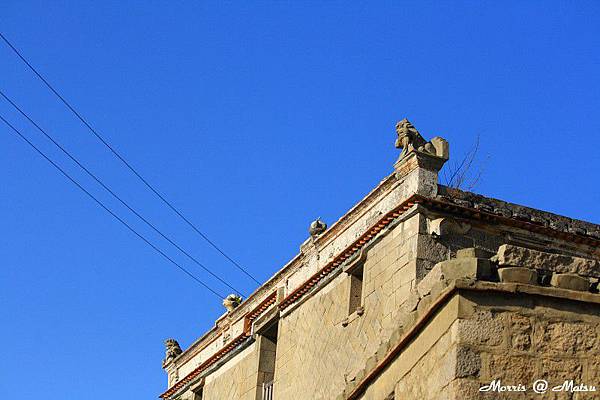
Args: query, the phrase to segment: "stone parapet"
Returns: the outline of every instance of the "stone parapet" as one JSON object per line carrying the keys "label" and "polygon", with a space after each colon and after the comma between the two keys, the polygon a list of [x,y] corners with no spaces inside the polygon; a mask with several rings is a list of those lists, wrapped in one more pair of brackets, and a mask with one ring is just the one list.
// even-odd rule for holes
{"label": "stone parapet", "polygon": [[497,257],[497,261],[500,266],[525,266],[532,269],[543,270],[555,273],[567,273],[591,277],[600,277],[600,261],[596,260],[562,254],[557,254],[511,245],[502,245],[498,250]]}

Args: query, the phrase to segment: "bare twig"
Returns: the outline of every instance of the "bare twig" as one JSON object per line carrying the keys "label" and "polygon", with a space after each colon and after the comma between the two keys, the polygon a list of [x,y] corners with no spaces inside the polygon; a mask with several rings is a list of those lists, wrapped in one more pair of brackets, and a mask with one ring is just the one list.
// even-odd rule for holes
{"label": "bare twig", "polygon": [[[455,162],[444,170],[443,177],[445,185],[449,187],[460,189],[470,190],[474,189],[479,182],[484,171],[484,165],[480,162],[476,162],[480,148],[480,137],[478,134],[471,149],[464,156],[459,163]],[[490,158],[489,157],[486,157],[486,161]]]}

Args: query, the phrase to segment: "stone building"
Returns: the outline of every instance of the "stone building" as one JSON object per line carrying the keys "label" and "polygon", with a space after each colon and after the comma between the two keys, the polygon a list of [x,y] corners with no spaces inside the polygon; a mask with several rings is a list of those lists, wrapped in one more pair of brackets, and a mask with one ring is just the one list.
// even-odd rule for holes
{"label": "stone building", "polygon": [[[574,390],[600,388],[600,295],[597,288],[600,275],[600,226],[443,186],[438,181],[438,172],[450,155],[447,141],[438,137],[427,142],[407,120],[398,123],[396,147],[403,149],[392,173],[328,229],[320,220],[311,225],[309,238],[299,246],[301,251],[242,303],[231,297],[225,302],[229,310],[217,320],[214,327],[183,351],[174,340],[167,341],[167,355],[162,365],[168,376],[168,389],[159,397],[169,400],[230,400],[353,399],[357,400],[549,398],[590,399],[595,393]],[[552,387],[562,385],[562,392],[553,392]]]}

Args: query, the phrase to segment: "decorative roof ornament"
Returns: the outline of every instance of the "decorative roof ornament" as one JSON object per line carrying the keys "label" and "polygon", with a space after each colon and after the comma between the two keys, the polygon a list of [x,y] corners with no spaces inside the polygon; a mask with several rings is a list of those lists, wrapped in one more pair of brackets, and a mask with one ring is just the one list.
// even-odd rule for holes
{"label": "decorative roof ornament", "polygon": [[164,342],[166,349],[165,354],[165,358],[163,361],[163,367],[182,353],[182,350],[179,344],[175,339],[169,338],[164,341]]}
{"label": "decorative roof ornament", "polygon": [[242,300],[241,296],[240,296],[236,294],[230,294],[223,300],[222,304],[227,310],[229,312],[233,311],[236,308],[241,304]]}
{"label": "decorative roof ornament", "polygon": [[311,237],[315,238],[325,232],[327,228],[327,224],[320,219],[320,217],[319,217],[309,225],[309,232],[311,236]]}
{"label": "decorative roof ornament", "polygon": [[445,160],[449,159],[449,149],[448,142],[444,139],[440,137],[435,137],[430,142],[426,141],[411,123],[406,118],[396,123],[396,128],[397,138],[395,144],[395,148],[403,148],[398,160],[399,161],[404,158],[410,153],[414,151],[430,155],[441,158]]}

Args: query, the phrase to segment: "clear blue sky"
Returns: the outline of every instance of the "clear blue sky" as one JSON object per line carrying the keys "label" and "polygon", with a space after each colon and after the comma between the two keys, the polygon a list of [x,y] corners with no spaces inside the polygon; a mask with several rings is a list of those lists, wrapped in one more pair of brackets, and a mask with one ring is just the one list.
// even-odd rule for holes
{"label": "clear blue sky", "polygon": [[[396,158],[394,123],[407,116],[426,137],[441,135],[449,140],[454,159],[465,153],[479,134],[486,168],[477,192],[593,222],[600,222],[598,173],[600,162],[600,2],[326,2],[85,2],[5,0],[0,3],[0,29],[129,160],[213,239],[263,281],[299,251],[310,221],[319,215],[331,224],[389,173]],[[160,365],[165,337],[176,337],[185,348],[208,329],[223,310],[219,301],[158,256],[95,205],[6,129],[0,126],[0,205],[2,225],[0,284],[0,342],[4,344],[0,365],[0,392],[24,399],[153,399],[165,388],[166,379]],[[80,125],[0,42],[0,86],[98,174],[201,260],[248,293],[255,287],[168,212]],[[181,257],[96,187],[1,100],[0,114],[7,116],[102,198],[184,264],[223,293],[228,291]]]}

